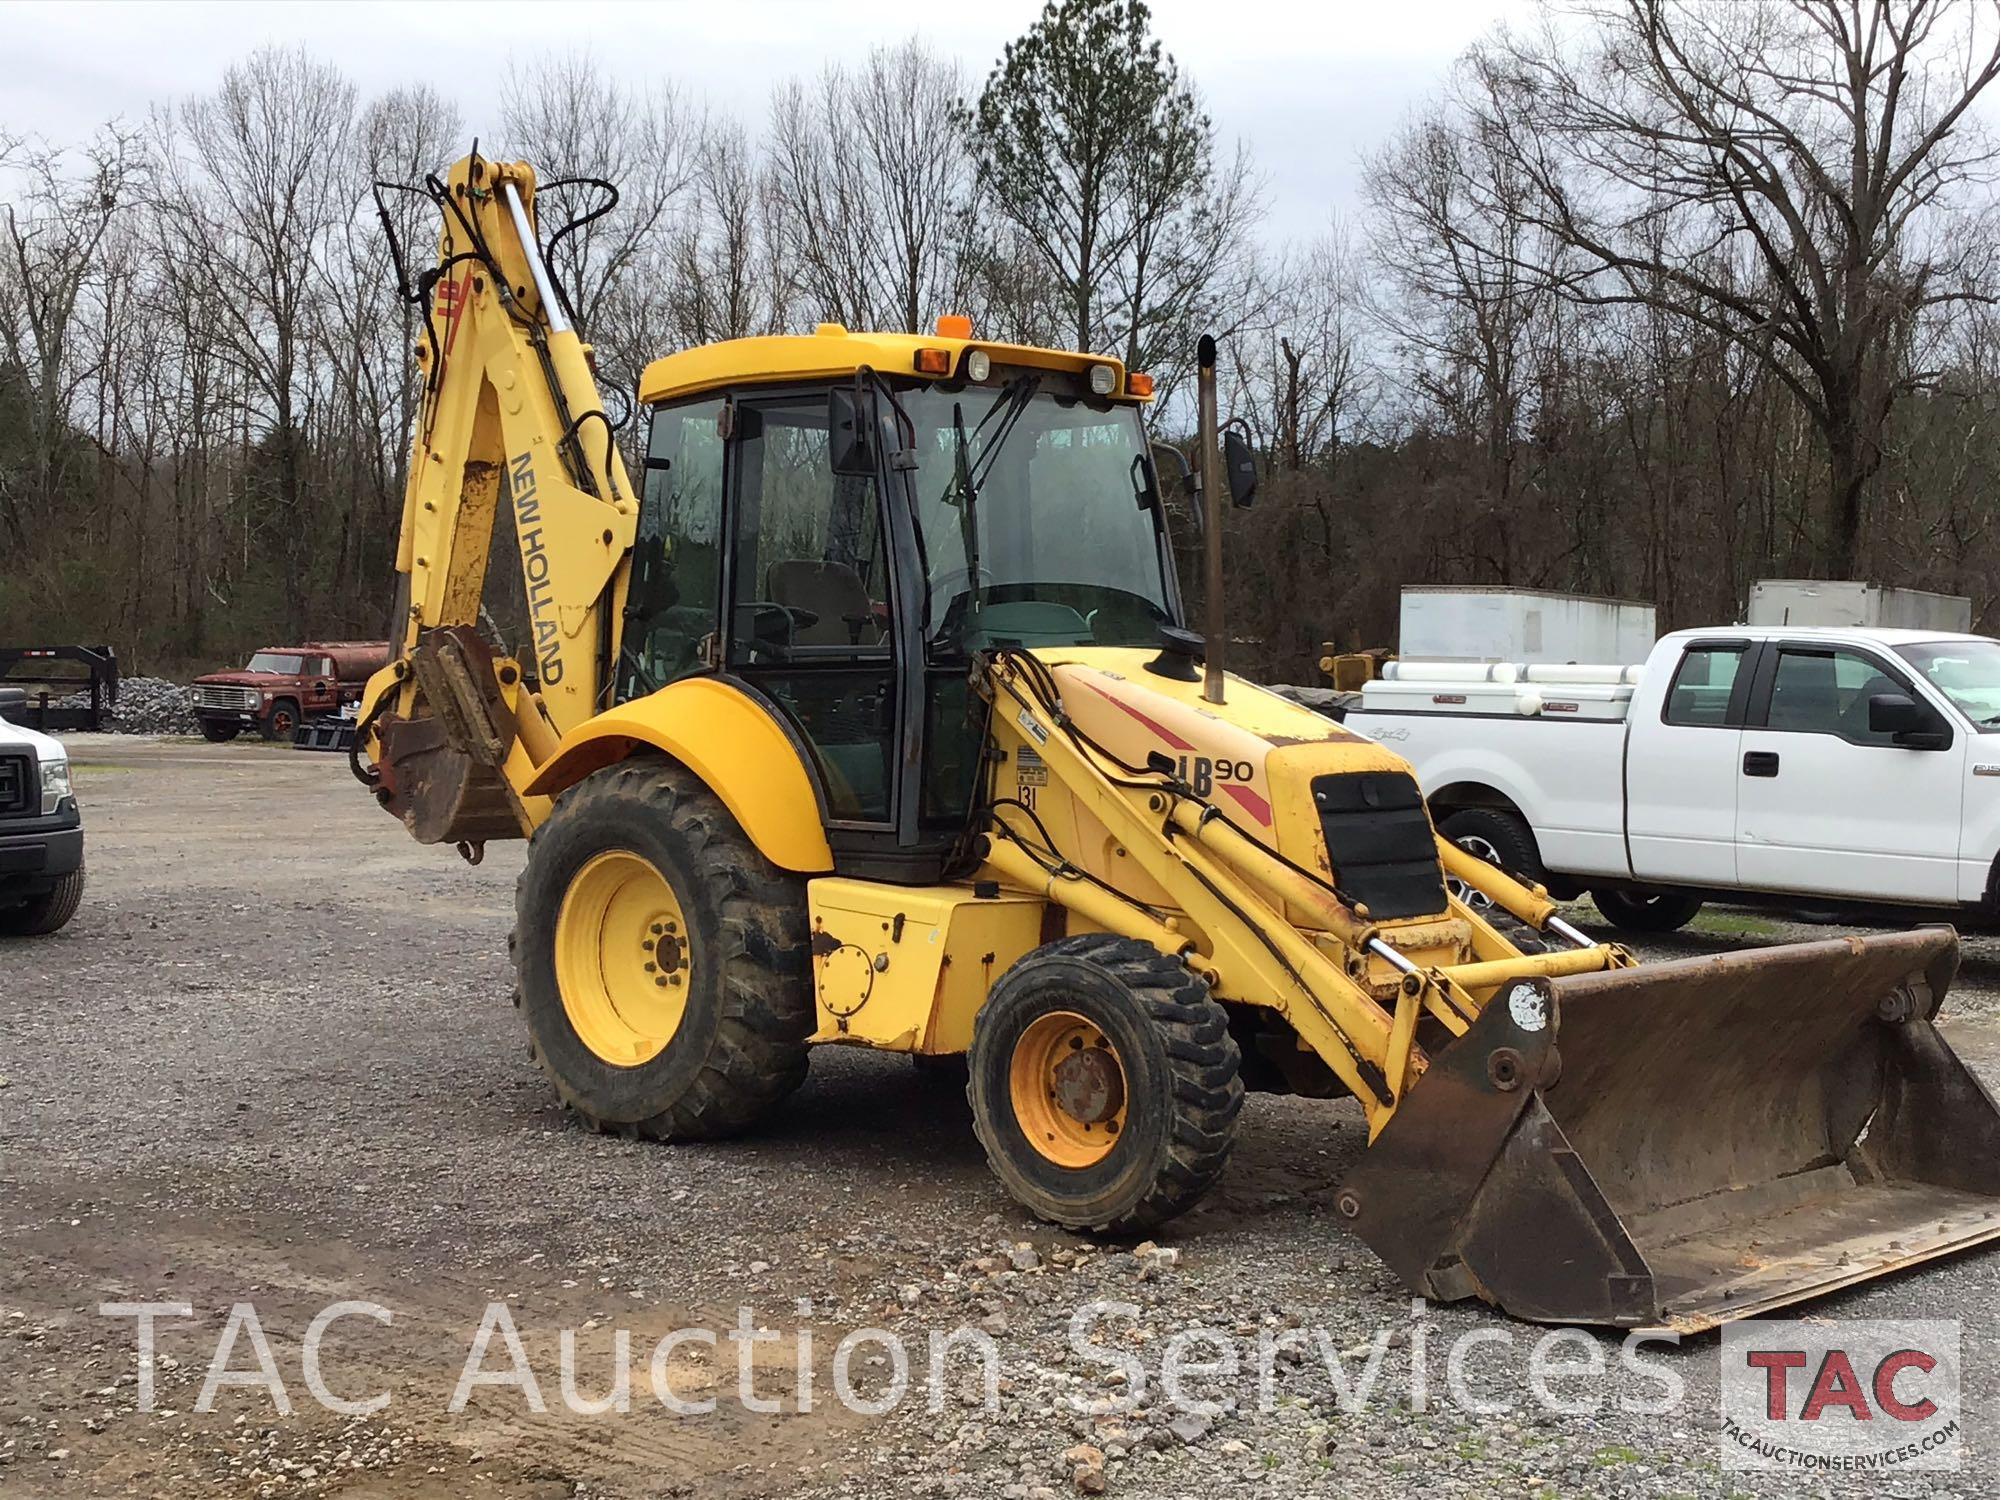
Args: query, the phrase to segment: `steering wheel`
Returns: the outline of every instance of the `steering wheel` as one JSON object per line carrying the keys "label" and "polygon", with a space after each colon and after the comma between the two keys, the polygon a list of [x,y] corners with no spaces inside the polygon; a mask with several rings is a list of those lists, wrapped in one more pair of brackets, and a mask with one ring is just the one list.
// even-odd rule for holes
{"label": "steering wheel", "polygon": [[972,592],[973,588],[990,584],[994,579],[989,569],[979,567],[977,581],[972,569],[963,566],[944,571],[930,579],[930,587],[933,598],[943,598],[949,601]]}

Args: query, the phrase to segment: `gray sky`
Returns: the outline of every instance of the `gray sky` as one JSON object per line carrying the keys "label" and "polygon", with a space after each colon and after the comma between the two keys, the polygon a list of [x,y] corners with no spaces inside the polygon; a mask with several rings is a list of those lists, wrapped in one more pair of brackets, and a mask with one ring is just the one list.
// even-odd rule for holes
{"label": "gray sky", "polygon": [[[945,5],[896,0],[656,0],[638,5],[601,0],[488,0],[479,4],[367,0],[243,3],[13,0],[0,6],[9,57],[0,81],[0,129],[74,143],[111,115],[143,120],[149,103],[207,90],[230,62],[265,43],[299,44],[340,66],[367,94],[422,79],[457,100],[471,128],[492,139],[498,84],[509,60],[584,49],[633,82],[666,76],[754,127],[762,127],[772,84],[915,34],[962,62],[974,83],[1040,11],[1040,0],[967,0]],[[1441,79],[1450,61],[1499,20],[1529,16],[1530,0],[1153,0],[1156,31],[1204,94],[1222,142],[1245,139],[1268,183],[1268,238],[1317,234],[1333,211],[1355,213],[1359,155],[1378,144]]]}

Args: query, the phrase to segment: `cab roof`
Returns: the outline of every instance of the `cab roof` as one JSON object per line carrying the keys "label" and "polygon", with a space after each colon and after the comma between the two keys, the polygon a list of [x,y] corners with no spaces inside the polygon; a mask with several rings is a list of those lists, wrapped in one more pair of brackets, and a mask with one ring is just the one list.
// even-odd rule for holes
{"label": "cab roof", "polygon": [[920,350],[945,350],[952,374],[961,378],[966,354],[982,350],[997,367],[1027,367],[1068,372],[1081,376],[1094,365],[1109,365],[1114,372],[1112,399],[1143,401],[1151,398],[1132,389],[1120,359],[944,334],[853,332],[838,323],[822,323],[809,335],[779,335],[736,339],[684,350],[650,362],[638,385],[641,402],[652,404],[723,388],[845,378],[866,366],[886,376],[936,377],[917,368]]}

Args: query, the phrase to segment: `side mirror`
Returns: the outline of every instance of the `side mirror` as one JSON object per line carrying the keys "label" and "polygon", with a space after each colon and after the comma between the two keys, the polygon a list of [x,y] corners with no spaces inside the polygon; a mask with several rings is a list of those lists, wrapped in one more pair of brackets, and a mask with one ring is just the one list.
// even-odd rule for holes
{"label": "side mirror", "polygon": [[1204,520],[1198,479],[1185,454],[1179,449],[1165,443],[1153,442],[1149,446],[1155,473],[1163,501],[1173,498],[1190,515],[1198,530],[1202,528]]}
{"label": "side mirror", "polygon": [[1223,460],[1226,482],[1233,504],[1239,508],[1249,508],[1254,501],[1259,482],[1259,476],[1256,461],[1248,442],[1239,431],[1232,429],[1223,434]]}
{"label": "side mirror", "polygon": [[876,457],[870,435],[866,406],[850,388],[835,388],[829,392],[828,403],[829,462],[833,473],[842,476],[872,477],[876,471]]}
{"label": "side mirror", "polygon": [[1915,749],[1944,749],[1949,742],[1949,736],[1938,723],[1936,714],[1904,693],[1882,693],[1870,696],[1868,712],[1869,730],[1874,734],[1888,734],[1898,746]]}

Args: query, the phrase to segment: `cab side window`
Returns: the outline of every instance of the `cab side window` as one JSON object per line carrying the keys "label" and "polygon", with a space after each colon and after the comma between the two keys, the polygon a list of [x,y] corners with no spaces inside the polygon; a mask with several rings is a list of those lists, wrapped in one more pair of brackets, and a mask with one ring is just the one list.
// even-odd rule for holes
{"label": "cab side window", "polygon": [[725,447],[719,424],[725,401],[715,398],[656,408],[652,417],[619,668],[620,700],[644,694],[709,666],[704,650],[719,628],[720,581]]}
{"label": "cab side window", "polygon": [[1744,646],[1723,647],[1695,647],[1686,652],[1680,662],[1663,707],[1663,723],[1694,727],[1726,727],[1733,690],[1746,653]]}
{"label": "cab side window", "polygon": [[1893,745],[1896,739],[1892,733],[1872,731],[1869,726],[1869,701],[1872,696],[1906,692],[1906,688],[1869,657],[1843,650],[1812,650],[1784,647],[1779,652],[1765,727],[1775,730],[1829,734],[1859,745]]}
{"label": "cab side window", "polygon": [[764,405],[743,411],[732,661],[738,664],[812,656],[881,655],[886,648],[888,562],[873,481],[865,477],[835,475],[830,468],[826,405],[821,401]]}

